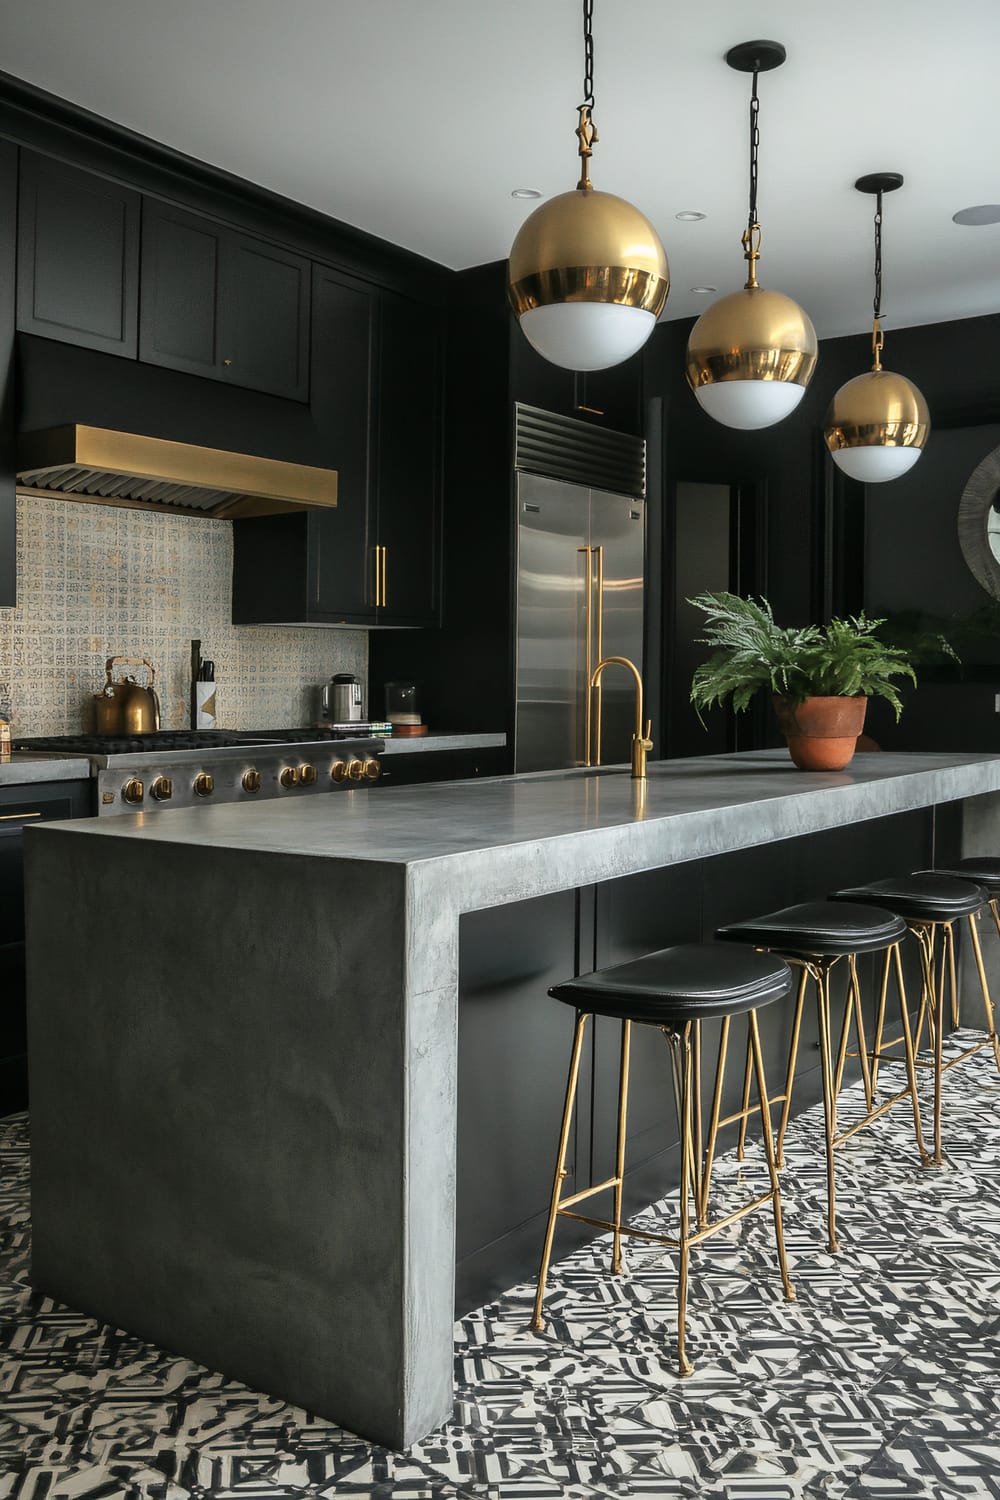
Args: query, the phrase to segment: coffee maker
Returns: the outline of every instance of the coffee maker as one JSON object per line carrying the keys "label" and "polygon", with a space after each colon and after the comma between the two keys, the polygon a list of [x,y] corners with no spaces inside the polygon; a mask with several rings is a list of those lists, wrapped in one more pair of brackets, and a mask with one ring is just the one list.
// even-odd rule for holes
{"label": "coffee maker", "polygon": [[359,679],[351,673],[337,673],[322,688],[322,718],[332,723],[347,723],[363,721],[364,711],[362,692],[362,685]]}

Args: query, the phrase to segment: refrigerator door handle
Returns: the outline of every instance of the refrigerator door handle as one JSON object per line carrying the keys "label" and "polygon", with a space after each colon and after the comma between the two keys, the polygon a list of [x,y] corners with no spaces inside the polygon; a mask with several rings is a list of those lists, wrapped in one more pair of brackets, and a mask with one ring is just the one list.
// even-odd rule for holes
{"label": "refrigerator door handle", "polygon": [[[589,684],[591,675],[598,663],[604,659],[604,545],[599,545],[591,549],[596,555],[596,587],[597,599],[596,622],[596,660],[588,666],[588,706],[593,698],[593,764],[600,766],[602,749],[601,744],[602,710],[600,681],[591,693]],[[591,740],[588,736],[588,754]]]}
{"label": "refrigerator door handle", "polygon": [[593,614],[592,599],[593,585],[592,548],[588,545],[577,547],[577,553],[585,556],[585,574],[584,587],[585,609],[585,677],[584,700],[584,739],[582,765],[591,766],[592,728],[592,695],[590,687],[590,680],[593,669],[592,653],[593,645]]}

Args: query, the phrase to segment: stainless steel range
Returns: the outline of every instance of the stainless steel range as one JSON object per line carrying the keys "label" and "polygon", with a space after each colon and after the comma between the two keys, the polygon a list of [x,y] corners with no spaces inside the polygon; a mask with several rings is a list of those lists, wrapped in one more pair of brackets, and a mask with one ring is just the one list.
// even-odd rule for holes
{"label": "stainless steel range", "polygon": [[160,731],[149,735],[109,736],[64,736],[16,740],[13,748],[39,754],[87,757],[96,786],[96,813],[100,816],[285,797],[297,797],[346,790],[377,782],[381,771],[379,757],[385,742],[371,732],[375,725],[353,724],[278,730],[246,731]]}

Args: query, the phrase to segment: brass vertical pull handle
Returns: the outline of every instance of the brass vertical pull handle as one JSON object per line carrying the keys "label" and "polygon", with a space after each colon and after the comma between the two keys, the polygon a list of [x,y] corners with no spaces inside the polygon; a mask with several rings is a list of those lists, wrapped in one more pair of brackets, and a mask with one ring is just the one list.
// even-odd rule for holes
{"label": "brass vertical pull handle", "polygon": [[[593,549],[596,554],[596,582],[597,602],[596,625],[596,655],[598,663],[604,659],[603,633],[604,629],[604,548],[602,544]],[[594,731],[594,763],[600,766],[602,753],[602,708],[601,685],[599,681],[594,691],[596,698],[596,709]]]}
{"label": "brass vertical pull handle", "polygon": [[374,548],[374,604],[377,609],[381,604],[381,547],[377,544]]}
{"label": "brass vertical pull handle", "polygon": [[381,547],[382,557],[382,595],[381,602],[383,607],[387,607],[387,546]]}
{"label": "brass vertical pull handle", "polygon": [[578,553],[585,556],[585,672],[584,728],[584,747],[583,764],[587,766],[591,765],[592,736],[592,694],[590,682],[593,665],[592,657],[593,639],[592,595],[592,548],[586,545],[578,548]]}

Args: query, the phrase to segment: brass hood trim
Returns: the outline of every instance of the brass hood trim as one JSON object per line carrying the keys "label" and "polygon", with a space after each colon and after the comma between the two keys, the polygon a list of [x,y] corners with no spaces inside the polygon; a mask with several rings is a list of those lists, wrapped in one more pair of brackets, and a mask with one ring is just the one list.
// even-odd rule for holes
{"label": "brass hood trim", "polygon": [[18,446],[17,488],[19,492],[86,502],[156,510],[221,519],[332,507],[337,505],[337,471],[77,424],[21,434]]}

